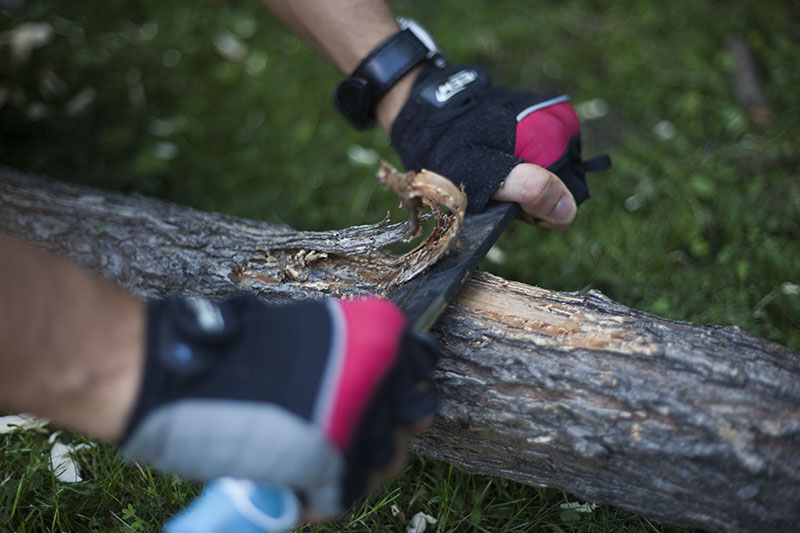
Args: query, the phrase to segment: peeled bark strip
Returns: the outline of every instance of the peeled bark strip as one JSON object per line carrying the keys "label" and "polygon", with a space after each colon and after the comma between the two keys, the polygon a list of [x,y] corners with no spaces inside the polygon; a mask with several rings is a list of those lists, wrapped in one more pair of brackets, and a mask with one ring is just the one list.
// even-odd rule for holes
{"label": "peeled bark strip", "polygon": [[[586,295],[551,291],[476,273],[436,325],[444,353],[436,377],[443,401],[435,426],[412,443],[416,452],[447,461],[467,471],[498,475],[527,483],[561,488],[594,503],[610,503],[667,523],[730,531],[790,530],[800,523],[800,354],[754,337],[734,327],[704,326],[666,320],[624,307],[593,291]],[[380,224],[329,232],[307,232],[193,210],[138,196],[126,196],[55,183],[0,169],[0,229],[76,260],[144,297],[173,292],[223,297],[246,289],[271,300],[381,292],[398,274],[373,247],[406,237],[410,227]]]}
{"label": "peeled bark strip", "polygon": [[[384,292],[393,286],[412,279],[432,264],[445,253],[458,234],[463,222],[467,205],[466,194],[445,177],[425,169],[418,173],[411,171],[402,174],[382,160],[377,176],[381,183],[400,197],[402,206],[408,210],[410,216],[408,222],[411,226],[411,234],[404,240],[412,240],[422,235],[421,223],[424,206],[430,207],[435,225],[430,235],[412,250],[398,257],[392,257],[387,264],[393,268],[394,274],[386,285]],[[441,206],[446,207],[448,212],[442,211]]]}

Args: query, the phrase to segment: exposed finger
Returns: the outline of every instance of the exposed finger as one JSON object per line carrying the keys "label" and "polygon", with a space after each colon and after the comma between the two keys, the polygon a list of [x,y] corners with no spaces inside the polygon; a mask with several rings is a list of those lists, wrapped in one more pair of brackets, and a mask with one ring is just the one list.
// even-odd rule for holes
{"label": "exposed finger", "polygon": [[577,208],[574,198],[564,183],[553,173],[537,165],[526,163],[521,163],[513,168],[506,178],[503,184],[495,193],[493,199],[500,201],[511,201],[520,204],[524,214],[528,216],[531,223],[534,218],[536,224],[547,229],[563,229],[569,226],[575,218]]}

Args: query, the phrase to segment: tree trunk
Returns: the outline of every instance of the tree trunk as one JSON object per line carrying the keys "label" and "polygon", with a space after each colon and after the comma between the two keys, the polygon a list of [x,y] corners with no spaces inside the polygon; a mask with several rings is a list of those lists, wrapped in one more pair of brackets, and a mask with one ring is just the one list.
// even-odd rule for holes
{"label": "tree trunk", "polygon": [[[463,470],[500,476],[530,484],[558,487],[594,503],[609,503],[667,523],[717,530],[788,530],[800,523],[800,358],[796,352],[749,335],[734,327],[704,326],[666,320],[619,305],[596,291],[563,294],[476,272],[434,328],[445,352],[435,376],[441,393],[441,409],[433,428],[413,441],[413,449],[420,454],[450,462]],[[145,298],[171,292],[219,297],[247,290],[272,301],[332,295],[344,296],[385,291],[397,278],[397,264],[374,249],[407,234],[408,227],[383,223],[329,232],[307,232],[179,207],[162,201],[55,183],[0,168],[0,229],[77,261]]]}

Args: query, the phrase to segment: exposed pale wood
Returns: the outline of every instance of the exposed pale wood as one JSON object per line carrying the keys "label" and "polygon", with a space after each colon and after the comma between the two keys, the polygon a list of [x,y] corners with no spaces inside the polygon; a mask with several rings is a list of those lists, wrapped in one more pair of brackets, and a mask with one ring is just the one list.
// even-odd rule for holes
{"label": "exposed pale wood", "polygon": [[[475,274],[435,327],[444,352],[436,377],[443,403],[434,428],[415,440],[412,447],[421,454],[448,461],[465,470],[565,489],[586,500],[613,504],[668,523],[697,526],[712,530],[790,530],[800,523],[800,354],[754,337],[734,327],[703,326],[666,320],[621,306],[597,292],[586,294],[560,293],[505,280],[486,274]],[[68,186],[0,169],[0,229],[75,260],[145,297],[170,291],[223,297],[246,289],[273,301],[329,295],[349,295],[383,291],[397,275],[374,247],[404,237],[410,228],[384,224],[312,233],[188,209],[151,199]]]}

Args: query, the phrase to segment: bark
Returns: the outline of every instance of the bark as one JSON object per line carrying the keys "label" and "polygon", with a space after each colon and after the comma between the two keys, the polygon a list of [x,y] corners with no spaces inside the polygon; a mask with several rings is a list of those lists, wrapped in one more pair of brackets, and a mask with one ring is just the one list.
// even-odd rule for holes
{"label": "bark", "polygon": [[[415,452],[451,463],[464,470],[563,489],[594,503],[609,503],[667,523],[716,530],[789,530],[800,521],[800,356],[789,349],[746,334],[736,327],[706,326],[667,320],[622,306],[593,290],[586,294],[555,292],[476,272],[434,328],[444,353],[436,374],[442,405],[434,427],[413,441]],[[329,232],[298,232],[289,228],[198,211],[139,196],[127,196],[51,182],[0,168],[0,229],[71,258],[146,298],[171,292],[219,297],[248,290],[272,301],[332,295],[341,296],[385,291],[398,280],[396,261],[374,250],[409,233],[408,225],[377,224]]]}

